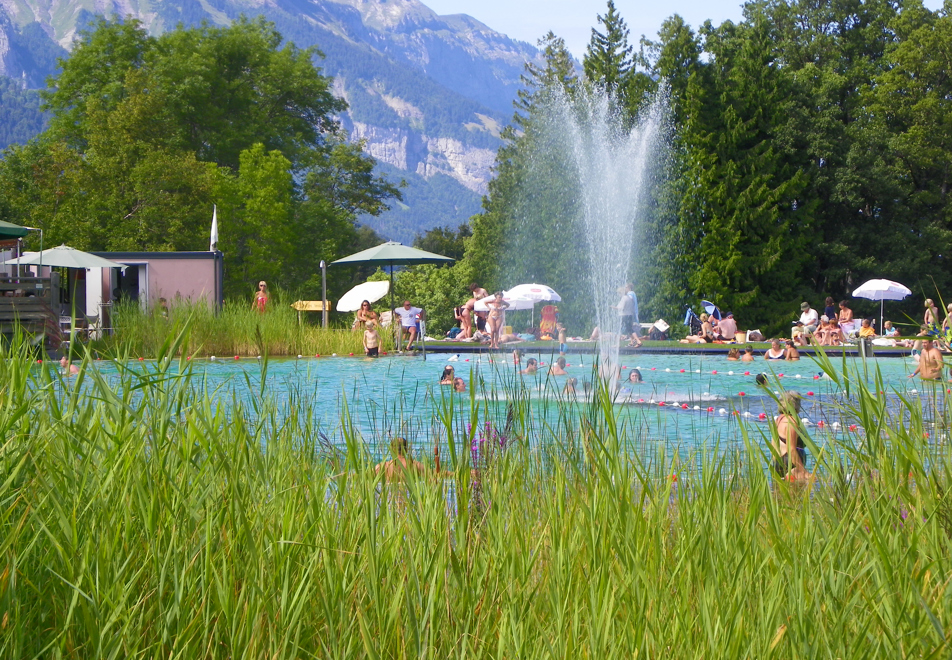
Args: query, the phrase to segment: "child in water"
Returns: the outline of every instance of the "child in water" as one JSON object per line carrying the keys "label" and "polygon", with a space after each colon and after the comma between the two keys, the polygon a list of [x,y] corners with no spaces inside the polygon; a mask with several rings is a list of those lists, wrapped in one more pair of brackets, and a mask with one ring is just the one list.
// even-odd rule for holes
{"label": "child in water", "polygon": [[376,323],[372,320],[367,320],[363,338],[363,344],[365,351],[366,357],[378,357],[379,352],[380,336],[376,328]]}

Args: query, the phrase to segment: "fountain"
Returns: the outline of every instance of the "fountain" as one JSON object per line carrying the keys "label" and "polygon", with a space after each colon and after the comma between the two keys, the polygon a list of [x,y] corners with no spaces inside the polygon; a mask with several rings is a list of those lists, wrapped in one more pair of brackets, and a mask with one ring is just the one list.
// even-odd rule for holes
{"label": "fountain", "polygon": [[[599,89],[579,91],[571,98],[560,90],[551,91],[533,116],[525,143],[529,151],[514,212],[516,237],[507,250],[507,258],[520,251],[507,274],[513,281],[523,277],[553,285],[570,306],[572,297],[590,296],[590,300],[577,301],[572,311],[575,318],[593,318],[602,333],[598,343],[601,375],[613,384],[619,368],[620,318],[617,308],[627,283],[638,280],[639,240],[651,181],[665,155],[667,106],[665,94],[660,92],[633,123],[623,115],[611,95]],[[539,226],[555,219],[564,242],[561,250],[539,244]],[[552,264],[554,253],[570,264],[569,277]],[[539,264],[526,256],[526,251],[549,253]]]}

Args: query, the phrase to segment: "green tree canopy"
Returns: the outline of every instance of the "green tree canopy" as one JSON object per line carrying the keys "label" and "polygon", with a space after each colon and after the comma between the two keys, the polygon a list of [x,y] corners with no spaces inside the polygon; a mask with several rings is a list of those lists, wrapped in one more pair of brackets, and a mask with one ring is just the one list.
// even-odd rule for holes
{"label": "green tree canopy", "polygon": [[360,214],[379,214],[398,189],[373,174],[374,161],[346,139],[335,118],[347,105],[331,93],[331,83],[313,63],[320,52],[284,43],[273,25],[261,19],[240,19],[226,27],[182,28],[151,38],[136,21],[101,21],[82,35],[43,97],[51,117],[49,129],[28,145],[9,149],[0,163],[0,189],[12,220],[45,229],[48,242],[61,242],[92,250],[206,250],[213,203],[219,205],[220,247],[226,254],[226,293],[244,293],[249,281],[265,278],[285,287],[316,286],[317,261],[336,259],[358,242],[356,222]]}

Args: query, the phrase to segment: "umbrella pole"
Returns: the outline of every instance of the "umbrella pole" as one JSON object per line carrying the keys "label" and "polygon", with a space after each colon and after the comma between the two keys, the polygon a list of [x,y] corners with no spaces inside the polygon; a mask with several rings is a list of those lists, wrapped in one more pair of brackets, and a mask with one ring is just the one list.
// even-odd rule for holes
{"label": "umbrella pole", "polygon": [[878,329],[878,334],[882,335],[884,334],[883,325],[883,312],[884,300],[885,299],[881,300],[881,308],[880,325]]}
{"label": "umbrella pole", "polygon": [[399,353],[401,346],[400,329],[396,323],[396,319],[394,303],[394,289],[393,264],[391,261],[390,266],[390,305],[392,329],[395,334],[395,341],[396,349]]}

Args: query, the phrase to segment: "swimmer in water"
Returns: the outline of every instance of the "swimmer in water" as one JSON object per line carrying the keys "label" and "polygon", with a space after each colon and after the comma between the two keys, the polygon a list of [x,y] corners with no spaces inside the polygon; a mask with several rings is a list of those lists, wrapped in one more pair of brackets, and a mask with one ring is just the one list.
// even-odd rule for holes
{"label": "swimmer in water", "polygon": [[60,365],[63,370],[64,375],[68,376],[72,376],[78,374],[79,370],[77,366],[72,364],[65,355],[60,358]]}
{"label": "swimmer in water", "polygon": [[447,385],[452,386],[454,382],[455,371],[453,365],[446,365],[441,375],[440,381],[440,385]]}

